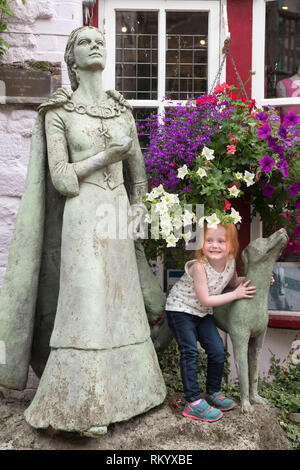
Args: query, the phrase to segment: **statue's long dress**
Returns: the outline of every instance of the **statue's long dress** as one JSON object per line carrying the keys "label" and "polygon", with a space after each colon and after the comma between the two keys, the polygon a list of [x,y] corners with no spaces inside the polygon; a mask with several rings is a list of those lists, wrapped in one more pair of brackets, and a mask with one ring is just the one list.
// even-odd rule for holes
{"label": "statue's long dress", "polygon": [[[121,162],[110,165],[93,173],[78,184],[72,163],[84,158],[93,138],[98,151],[104,148],[108,135],[102,120],[79,112],[60,109],[48,111],[46,118],[46,131],[50,172],[55,187],[66,195],[79,194],[66,199],[63,217],[61,252],[60,287],[56,317],[50,343],[51,352],[34,399],[25,413],[26,421],[35,428],[51,428],[68,431],[85,431],[94,426],[106,426],[110,423],[129,419],[162,403],[167,393],[152,342],[139,281],[133,240],[128,238],[118,239],[104,238],[109,228],[113,238],[115,228],[120,228],[119,220],[125,215],[121,208],[128,200],[123,181]],[[117,140],[124,135],[132,133],[132,118],[128,119],[128,112],[109,118],[109,132],[111,140]],[[48,148],[54,134],[58,145],[55,150]]]}

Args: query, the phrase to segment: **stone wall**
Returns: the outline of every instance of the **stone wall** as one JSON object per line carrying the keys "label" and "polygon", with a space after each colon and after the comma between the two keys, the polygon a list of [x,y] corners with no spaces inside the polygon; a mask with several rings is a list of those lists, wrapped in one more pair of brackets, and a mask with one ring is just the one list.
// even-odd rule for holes
{"label": "stone wall", "polygon": [[[61,62],[62,70],[62,86],[69,86],[69,81],[65,64],[63,58],[66,41],[71,31],[83,24],[82,15],[82,0],[27,0],[24,6],[20,0],[11,0],[11,7],[14,14],[14,18],[8,18],[9,31],[3,37],[11,46],[8,52],[2,59],[3,63],[20,62],[27,60],[57,62]],[[1,286],[7,262],[8,250],[25,181],[29,154],[31,133],[36,115],[36,107],[28,105],[6,105],[0,104],[0,286]]]}

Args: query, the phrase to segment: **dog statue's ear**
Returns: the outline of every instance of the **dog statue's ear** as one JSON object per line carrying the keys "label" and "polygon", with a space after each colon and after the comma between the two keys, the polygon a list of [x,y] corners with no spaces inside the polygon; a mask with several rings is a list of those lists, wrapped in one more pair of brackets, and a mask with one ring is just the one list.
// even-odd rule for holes
{"label": "dog statue's ear", "polygon": [[244,269],[245,273],[247,272],[248,262],[248,252],[247,248],[249,247],[247,247],[242,251],[241,256],[242,261],[244,264]]}

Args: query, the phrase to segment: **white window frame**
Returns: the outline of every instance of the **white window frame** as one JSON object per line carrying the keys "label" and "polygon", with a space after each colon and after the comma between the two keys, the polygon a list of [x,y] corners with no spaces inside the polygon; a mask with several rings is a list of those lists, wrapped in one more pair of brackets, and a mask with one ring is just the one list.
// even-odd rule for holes
{"label": "white window frame", "polygon": [[288,105],[300,105],[300,97],[274,98],[265,98],[264,93],[265,79],[264,75],[265,63],[265,29],[266,7],[266,2],[271,0],[253,0],[253,11],[252,46],[252,71],[255,71],[255,75],[252,76],[252,96],[260,107],[270,105],[278,107]]}
{"label": "white window frame", "polygon": [[[99,14],[99,20],[100,30],[102,26],[106,36],[107,54],[108,59],[106,68],[103,74],[103,80],[105,89],[113,88],[115,81],[115,51],[116,47],[115,40],[115,10],[131,10],[158,11],[158,96],[156,100],[128,100],[133,107],[145,108],[149,107],[153,108],[157,108],[160,114],[164,109],[163,101],[165,84],[166,44],[166,11],[191,11],[208,12],[208,91],[209,91],[217,74],[222,57],[221,51],[226,31],[226,23],[224,24],[224,18],[221,19],[221,4],[225,1],[215,0],[210,0],[206,1],[198,0],[154,0],[141,2],[141,0],[104,0],[100,3]],[[220,77],[220,81],[225,81],[226,71],[226,63]],[[168,100],[168,106],[180,103],[185,103],[185,101]]]}

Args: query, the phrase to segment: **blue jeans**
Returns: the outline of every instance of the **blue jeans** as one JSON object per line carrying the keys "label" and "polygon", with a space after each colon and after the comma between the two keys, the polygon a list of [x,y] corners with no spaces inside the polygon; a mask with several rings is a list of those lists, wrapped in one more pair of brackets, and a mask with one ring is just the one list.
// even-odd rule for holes
{"label": "blue jeans", "polygon": [[178,344],[180,356],[180,367],[185,397],[188,402],[192,402],[201,398],[201,391],[199,385],[197,376],[199,355],[197,344],[198,341],[207,354],[207,369],[206,392],[210,394],[220,391],[226,353],[225,347],[214,322],[212,315],[207,314],[206,316],[200,317],[190,314],[182,312],[166,311],[169,326]]}

